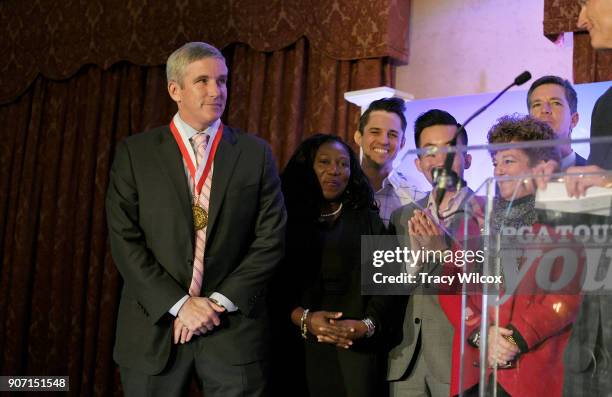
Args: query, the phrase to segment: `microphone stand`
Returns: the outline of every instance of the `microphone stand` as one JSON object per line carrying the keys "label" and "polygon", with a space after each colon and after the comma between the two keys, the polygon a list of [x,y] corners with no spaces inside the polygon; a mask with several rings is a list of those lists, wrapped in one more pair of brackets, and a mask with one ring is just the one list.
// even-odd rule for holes
{"label": "microphone stand", "polygon": [[[446,156],[443,168],[434,177],[436,209],[440,217],[440,211],[439,207],[444,197],[449,186],[455,185],[458,190],[463,186],[463,180],[456,175],[452,170],[452,166],[456,154],[455,150],[446,154]],[[476,117],[486,110],[491,105],[495,102],[506,92],[512,87],[521,85],[531,79],[531,75],[527,70],[515,78],[513,82],[501,91],[499,94],[469,117],[457,130],[449,144],[452,147],[456,147],[458,136],[465,130],[465,126],[471,122]]]}

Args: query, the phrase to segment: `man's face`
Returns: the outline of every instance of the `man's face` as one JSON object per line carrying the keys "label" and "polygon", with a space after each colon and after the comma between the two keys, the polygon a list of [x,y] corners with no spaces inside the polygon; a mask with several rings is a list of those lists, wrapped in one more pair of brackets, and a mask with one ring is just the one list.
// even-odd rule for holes
{"label": "man's face", "polygon": [[[434,125],[423,129],[419,138],[419,147],[422,149],[447,147],[452,139],[458,128],[453,125]],[[438,153],[429,154],[422,154],[414,161],[417,168],[425,177],[429,183],[433,182],[432,170],[437,167],[443,167],[447,153]],[[452,170],[456,172],[459,177],[463,178],[464,169],[470,168],[471,160],[471,155],[466,153],[456,153],[452,166]]]}
{"label": "man's face", "polygon": [[580,0],[581,8],[577,25],[581,28],[588,30],[590,35],[592,47],[596,49],[612,49],[612,0]]}
{"label": "man's face", "polygon": [[226,105],[227,91],[226,86],[228,71],[224,61],[220,58],[208,57],[190,63],[185,68],[182,82],[171,81],[168,85],[168,90],[173,100],[177,102],[180,116],[184,121],[197,130],[201,131],[220,118]]}
{"label": "man's face", "polygon": [[369,114],[368,122],[364,129],[363,134],[359,131],[355,132],[354,138],[356,143],[362,148],[363,154],[363,162],[367,161],[380,167],[390,166],[397,154],[404,144],[404,135],[400,118],[397,114],[380,110],[382,111],[374,111]]}
{"label": "man's face", "polygon": [[529,100],[529,114],[533,117],[547,123],[553,130],[558,139],[562,139],[569,138],[572,130],[576,125],[579,118],[577,113],[572,113],[563,87],[557,84],[544,84],[537,87],[532,93]]}

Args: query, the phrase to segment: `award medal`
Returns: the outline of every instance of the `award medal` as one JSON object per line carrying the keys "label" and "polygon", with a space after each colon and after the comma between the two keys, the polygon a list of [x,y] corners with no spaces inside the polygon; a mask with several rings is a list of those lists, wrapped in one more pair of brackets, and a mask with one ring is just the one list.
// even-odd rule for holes
{"label": "award medal", "polygon": [[208,215],[207,211],[196,203],[192,207],[194,226],[195,231],[200,230],[206,227],[208,223]]}
{"label": "award medal", "polygon": [[221,138],[224,124],[220,123],[213,142],[208,142],[204,157],[196,169],[194,162],[185,146],[173,119],[170,124],[170,128],[191,176],[193,180],[194,192],[194,198],[192,208],[194,228],[197,231],[205,228],[208,223],[208,214],[207,209],[200,205],[199,200],[201,190],[212,167],[217,148]]}

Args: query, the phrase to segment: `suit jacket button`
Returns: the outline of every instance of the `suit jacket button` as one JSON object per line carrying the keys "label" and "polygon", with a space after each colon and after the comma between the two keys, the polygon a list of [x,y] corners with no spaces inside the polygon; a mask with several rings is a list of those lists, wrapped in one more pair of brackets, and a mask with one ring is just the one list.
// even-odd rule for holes
{"label": "suit jacket button", "polygon": [[193,259],[189,259],[188,258],[187,263],[189,266],[193,266]]}
{"label": "suit jacket button", "polygon": [[414,321],[415,324],[419,324],[421,322],[420,318],[415,318]]}

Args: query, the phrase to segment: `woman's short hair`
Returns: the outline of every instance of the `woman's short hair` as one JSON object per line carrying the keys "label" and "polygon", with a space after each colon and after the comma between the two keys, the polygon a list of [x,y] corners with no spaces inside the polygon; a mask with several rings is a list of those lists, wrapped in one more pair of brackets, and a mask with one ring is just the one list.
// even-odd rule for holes
{"label": "woman's short hair", "polygon": [[[551,127],[546,123],[529,116],[525,116],[517,114],[500,117],[489,131],[487,137],[489,144],[508,143],[531,141],[554,140],[556,137]],[[554,160],[560,162],[560,154],[556,146],[549,146],[545,147],[520,148],[529,158],[530,166],[534,166],[540,161]],[[496,155],[492,151],[491,156]]]}

